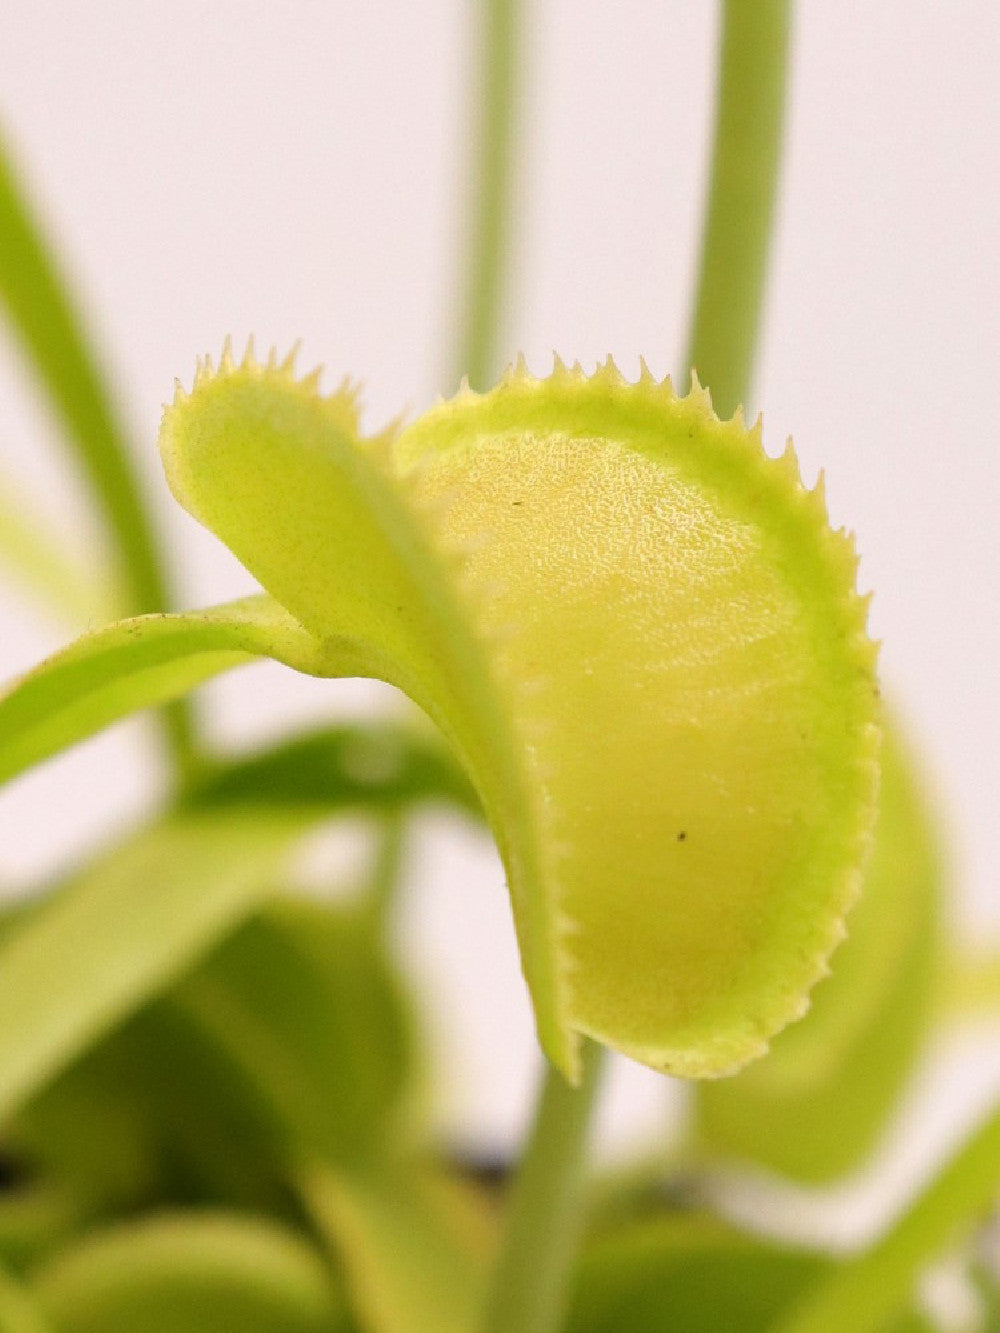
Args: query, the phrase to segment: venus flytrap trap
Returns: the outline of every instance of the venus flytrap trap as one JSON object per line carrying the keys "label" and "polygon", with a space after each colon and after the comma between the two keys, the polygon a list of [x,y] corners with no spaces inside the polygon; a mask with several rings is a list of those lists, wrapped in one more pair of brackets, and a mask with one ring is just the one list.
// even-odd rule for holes
{"label": "venus flytrap trap", "polygon": [[[683,399],[647,374],[629,386],[610,363],[592,377],[560,367],[544,382],[518,368],[483,398],[467,393],[429,413],[393,439],[359,440],[350,396],[323,397],[284,366],[233,362],[227,351],[217,375],[202,367],[191,395],[181,392],[163,420],[162,449],[174,494],[232,547],[293,621],[272,620],[252,647],[322,675],[367,673],[400,686],[440,724],[470,773],[505,860],[524,965],[543,1044],[573,1078],[579,1034],[594,1037],[656,1067],[694,1077],[733,1072],[803,1010],[858,888],[875,808],[877,712],[874,666],[850,543],[827,527],[821,496],[802,487],[791,451],[772,461],[738,416],[720,423],[699,386]],[[238,662],[233,608],[192,616],[140,619],[85,641],[24,680],[0,705],[0,718],[32,717],[48,682],[72,670],[92,686],[74,702],[63,740],[140,704]],[[165,672],[159,648],[176,626],[171,659]],[[297,627],[306,651],[287,651]]]}
{"label": "venus flytrap trap", "polygon": [[348,395],[321,396],[286,367],[260,366],[250,353],[238,367],[227,350],[217,375],[206,369],[166,414],[160,440],[171,489],[192,513],[220,535],[262,583],[329,651],[334,644],[410,694],[452,738],[472,776],[504,857],[524,964],[543,1042],[557,1064],[576,1077],[578,1035],[592,1036],[658,1068],[695,1077],[730,1072],[764,1050],[769,1037],[802,1012],[857,891],[874,811],[877,732],[873,650],[865,637],[850,545],[827,528],[821,497],[802,488],[791,451],[773,462],[738,417],[721,424],[699,386],[685,399],[647,374],[629,386],[610,363],[592,377],[560,367],[544,382],[518,368],[485,397],[467,392],[425,415],[393,440],[359,441]]}

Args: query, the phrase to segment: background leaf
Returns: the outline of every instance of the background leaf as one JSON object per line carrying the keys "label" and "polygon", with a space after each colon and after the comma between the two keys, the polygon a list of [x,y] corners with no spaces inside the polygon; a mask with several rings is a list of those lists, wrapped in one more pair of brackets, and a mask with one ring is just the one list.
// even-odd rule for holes
{"label": "background leaf", "polygon": [[78,552],[71,552],[37,511],[37,507],[5,477],[0,477],[0,567],[16,587],[24,591],[43,612],[61,624],[77,630],[91,622],[104,621],[114,614],[113,599],[105,577],[98,578],[98,569]]}
{"label": "background leaf", "polygon": [[109,1333],[113,1330],[170,1333],[334,1333],[351,1328],[330,1270],[303,1238],[269,1220],[219,1213],[176,1213],[116,1227],[89,1237],[63,1252],[40,1272],[35,1283],[39,1301],[58,1333]]}
{"label": "background leaf", "polygon": [[631,1328],[646,1333],[720,1333],[720,1329],[743,1333],[766,1333],[778,1313],[829,1269],[832,1261],[819,1253],[751,1239],[717,1223],[701,1218],[665,1218],[632,1224],[615,1235],[590,1242],[582,1256],[574,1285],[566,1333],[618,1333]]}
{"label": "background leaf", "polygon": [[[841,1265],[823,1252],[745,1235],[709,1218],[692,1215],[652,1218],[631,1223],[614,1233],[593,1239],[583,1252],[576,1275],[571,1306],[564,1333],[719,1333],[766,1333],[816,1285]],[[882,1333],[932,1333],[932,1325],[912,1309],[887,1325]],[[851,1329],[849,1321],[842,1326],[842,1333]]]}
{"label": "background leaf", "polygon": [[56,1333],[37,1305],[31,1294],[0,1268],[0,1330],[4,1333]]}
{"label": "background leaf", "polygon": [[299,1176],[299,1185],[316,1224],[342,1263],[352,1303],[368,1333],[466,1333],[476,1325],[483,1289],[490,1228],[467,1198],[411,1161],[383,1159],[336,1171],[307,1166]]}
{"label": "background leaf", "polygon": [[436,732],[413,725],[385,721],[330,727],[288,740],[242,759],[228,759],[182,795],[181,808],[209,808],[257,804],[302,806],[314,803],[327,810],[351,808],[381,810],[424,800],[445,801],[466,813],[481,816],[479,801],[470,782],[448,753]]}
{"label": "background leaf", "polygon": [[69,883],[17,927],[0,946],[0,1117],[6,1116],[87,1045],[175,977],[269,894],[290,845],[308,823],[308,818],[286,810],[280,813],[179,819],[155,826],[122,843]]}
{"label": "background leaf", "polygon": [[164,576],[134,470],[93,352],[0,140],[0,299],[33,367],[53,403],[113,537],[117,580],[122,598],[131,613],[165,611],[167,602]]}

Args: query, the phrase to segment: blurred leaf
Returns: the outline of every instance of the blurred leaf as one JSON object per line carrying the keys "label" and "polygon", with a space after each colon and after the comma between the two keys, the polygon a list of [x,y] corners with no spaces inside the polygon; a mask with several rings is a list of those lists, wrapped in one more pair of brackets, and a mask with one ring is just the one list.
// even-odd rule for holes
{"label": "blurred leaf", "polygon": [[830,1259],[818,1253],[754,1239],[704,1218],[668,1218],[631,1224],[614,1235],[591,1242],[584,1250],[574,1285],[564,1333],[731,1333],[766,1333],[776,1316],[833,1266]]}
{"label": "blurred leaf", "polygon": [[97,570],[80,570],[80,556],[64,548],[64,544],[42,519],[28,497],[16,491],[6,478],[0,476],[0,567],[15,585],[24,590],[43,611],[63,625],[78,629],[92,621],[106,620],[114,611],[110,592],[97,577]]}
{"label": "blurred leaf", "polygon": [[265,907],[173,987],[88,1050],[24,1106],[9,1128],[8,1146],[44,1180],[69,1185],[93,1208],[133,1206],[145,1201],[218,1203],[283,1212],[289,1210],[291,1165],[304,1151],[343,1161],[382,1144],[413,1085],[412,1023],[401,987],[377,934],[353,911],[290,898]]}
{"label": "blurred leaf", "polygon": [[422,800],[443,800],[474,816],[482,813],[474,789],[434,733],[388,721],[331,727],[285,741],[271,749],[221,766],[183,796],[185,807],[209,808],[262,801],[272,806],[316,804],[325,809],[380,809]]}
{"label": "blurred leaf", "polygon": [[696,1090],[697,1129],[702,1143],[711,1151],[747,1159],[794,1178],[814,1182],[828,1180],[856,1166],[877,1141],[924,1044],[933,1012],[942,945],[941,874],[930,814],[912,766],[895,730],[889,727],[884,738],[880,807],[873,850],[860,900],[848,920],[848,939],[832,957],[832,975],[816,986],[807,1016],[775,1037],[770,1054],[733,1078],[703,1083]]}
{"label": "blurred leaf", "polygon": [[0,1263],[17,1272],[24,1271],[86,1221],[90,1211],[89,1200],[82,1199],[72,1190],[50,1182],[31,1179],[27,1182],[0,1190]]}
{"label": "blurred leaf", "polygon": [[969,1278],[974,1288],[980,1303],[980,1320],[975,1333],[1000,1333],[1000,1285],[997,1280],[997,1275],[985,1263],[977,1262],[972,1265],[969,1272]]}
{"label": "blurred leaf", "polygon": [[0,700],[0,781],[5,780],[134,711],[172,699],[214,675],[262,656],[272,656],[299,670],[319,674],[353,674],[351,659],[338,654],[339,645],[322,646],[271,599],[260,595],[200,612],[143,617],[117,622],[84,636],[13,683]]}
{"label": "blurred leaf", "polygon": [[83,1049],[167,984],[264,899],[275,881],[282,859],[309,819],[293,812],[257,813],[178,819],[146,830],[113,849],[33,912],[0,944],[0,1118],[5,1118]]}
{"label": "blurred leaf", "polygon": [[[31,365],[49,397],[105,523],[110,541],[115,601],[131,614],[166,611],[169,600],[166,577],[142,491],[93,352],[0,138],[0,301]],[[163,712],[168,743],[183,772],[191,767],[194,749],[188,701],[177,699]]]}
{"label": "blurred leaf", "polygon": [[53,1327],[43,1315],[31,1293],[0,1269],[0,1333],[57,1333]]}
{"label": "blurred leaf", "polygon": [[246,1075],[271,1111],[289,1151],[338,1161],[353,1160],[358,1153],[379,1145],[413,1080],[412,1025],[401,986],[365,916],[303,899],[282,898],[248,921],[170,995],[170,1003],[181,1006]]}
{"label": "blurred leaf", "polygon": [[226,1333],[335,1333],[350,1328],[342,1302],[326,1264],[304,1239],[269,1220],[221,1213],[176,1213],[113,1228],[69,1248],[41,1271],[35,1284],[40,1304],[60,1333]]}
{"label": "blurred leaf", "polygon": [[117,574],[121,592],[130,612],[152,612],[166,609],[164,581],[149,521],[122,436],[92,351],[0,141],[0,300],[75,449],[88,481],[114,537]]}
{"label": "blurred leaf", "polygon": [[475,1326],[483,1294],[490,1233],[488,1221],[448,1183],[430,1177],[412,1162],[385,1159],[356,1163],[352,1168],[335,1171],[316,1166],[304,1169],[299,1178],[302,1193],[317,1226],[343,1268],[351,1303],[368,1333],[469,1333]]}
{"label": "blurred leaf", "polygon": [[129,1206],[145,1195],[151,1186],[150,1144],[140,1122],[130,1081],[124,1077],[121,1063],[112,1059],[107,1041],[98,1041],[83,1061],[75,1060],[37,1093],[4,1125],[4,1148],[25,1175],[29,1197],[39,1188],[67,1195],[79,1216],[96,1215],[105,1204]]}
{"label": "blurred leaf", "polygon": [[[840,1263],[826,1253],[750,1236],[704,1216],[663,1216],[630,1223],[586,1245],[579,1263],[564,1333],[713,1333],[770,1333],[776,1321]],[[886,1326],[882,1333],[932,1333],[932,1326],[915,1312],[907,1312],[899,1321]],[[841,1333],[852,1333],[847,1322]]]}
{"label": "blurred leaf", "polygon": [[824,1277],[776,1326],[775,1333],[881,1333],[891,1329],[909,1305],[919,1278],[937,1258],[962,1246],[988,1217],[1000,1193],[1000,1113],[988,1116],[914,1200],[870,1248]]}
{"label": "blurred leaf", "polygon": [[[277,1150],[281,1130],[251,1079],[204,1034],[197,1022],[164,998],[153,1000],[87,1053],[62,1078],[76,1074],[90,1095],[90,1103],[79,1111],[95,1120],[94,1137],[101,1135],[101,1104],[113,1095],[130,1107],[135,1120],[131,1134],[145,1152],[141,1173],[133,1180],[129,1197],[109,1200],[118,1206],[211,1204],[289,1215],[291,1195],[280,1179],[285,1162]],[[55,1080],[22,1115],[48,1162],[54,1158],[72,1178],[86,1177],[89,1165],[85,1154],[86,1136],[73,1135],[71,1123],[57,1124],[50,1115],[39,1133],[35,1121],[37,1103],[62,1106],[63,1078]]]}

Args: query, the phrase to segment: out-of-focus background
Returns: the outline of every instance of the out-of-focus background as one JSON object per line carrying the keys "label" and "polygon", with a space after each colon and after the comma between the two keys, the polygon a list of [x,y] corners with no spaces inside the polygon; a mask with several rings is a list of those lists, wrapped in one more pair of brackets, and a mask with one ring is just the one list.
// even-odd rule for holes
{"label": "out-of-focus background", "polygon": [[[260,347],[303,339],[302,365],[324,361],[331,387],[345,372],[363,379],[370,428],[451,390],[463,263],[476,5],[456,0],[367,5],[330,1],[45,5],[7,0],[0,12],[0,122],[99,341],[190,607],[228,599],[252,587],[241,567],[169,500],[154,449],[160,411],[176,376],[190,381],[195,355],[255,332]],[[1000,359],[1000,11],[983,0],[823,4],[805,0],[798,8],[783,190],[755,399],[771,449],[793,433],[808,481],[824,466],[832,518],[856,530],[886,684],[924,753],[947,824],[957,923],[969,936],[1000,935],[1000,710],[996,680],[1000,649],[1000,454],[995,387]],[[547,372],[553,349],[588,366],[610,351],[629,375],[643,354],[657,373],[678,370],[692,285],[711,117],[717,14],[713,3],[526,1],[528,41],[523,79],[516,260],[506,302],[503,357],[523,349],[534,372]],[[441,1123],[468,1142],[495,1149],[520,1135],[537,1064],[500,870],[489,845],[461,825],[431,818],[416,840],[405,910],[407,956],[432,993],[440,1057],[451,1077]],[[12,785],[0,804],[0,883],[16,891],[68,862],[155,802],[160,783],[141,722],[125,724]],[[400,705],[378,685],[310,681],[262,664],[224,678],[201,695],[215,737],[242,746],[335,714]],[[69,533],[87,541],[89,519],[43,406],[6,331],[0,326],[0,458]],[[883,1197],[1000,1087],[1000,1044],[995,1033],[954,1042],[925,1076],[909,1133],[884,1155]],[[664,1115],[663,1081],[622,1061],[603,1116],[607,1151]],[[0,583],[0,663],[5,677],[24,669],[66,639]],[[361,852],[342,841],[316,852],[348,865]]]}

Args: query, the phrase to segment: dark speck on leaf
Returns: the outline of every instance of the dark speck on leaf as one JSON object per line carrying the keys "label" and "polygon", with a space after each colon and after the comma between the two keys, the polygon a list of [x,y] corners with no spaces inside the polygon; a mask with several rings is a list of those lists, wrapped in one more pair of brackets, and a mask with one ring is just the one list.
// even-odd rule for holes
{"label": "dark speck on leaf", "polygon": [[677,835],[677,841],[682,842],[686,840],[687,836],[686,831],[681,830]]}

